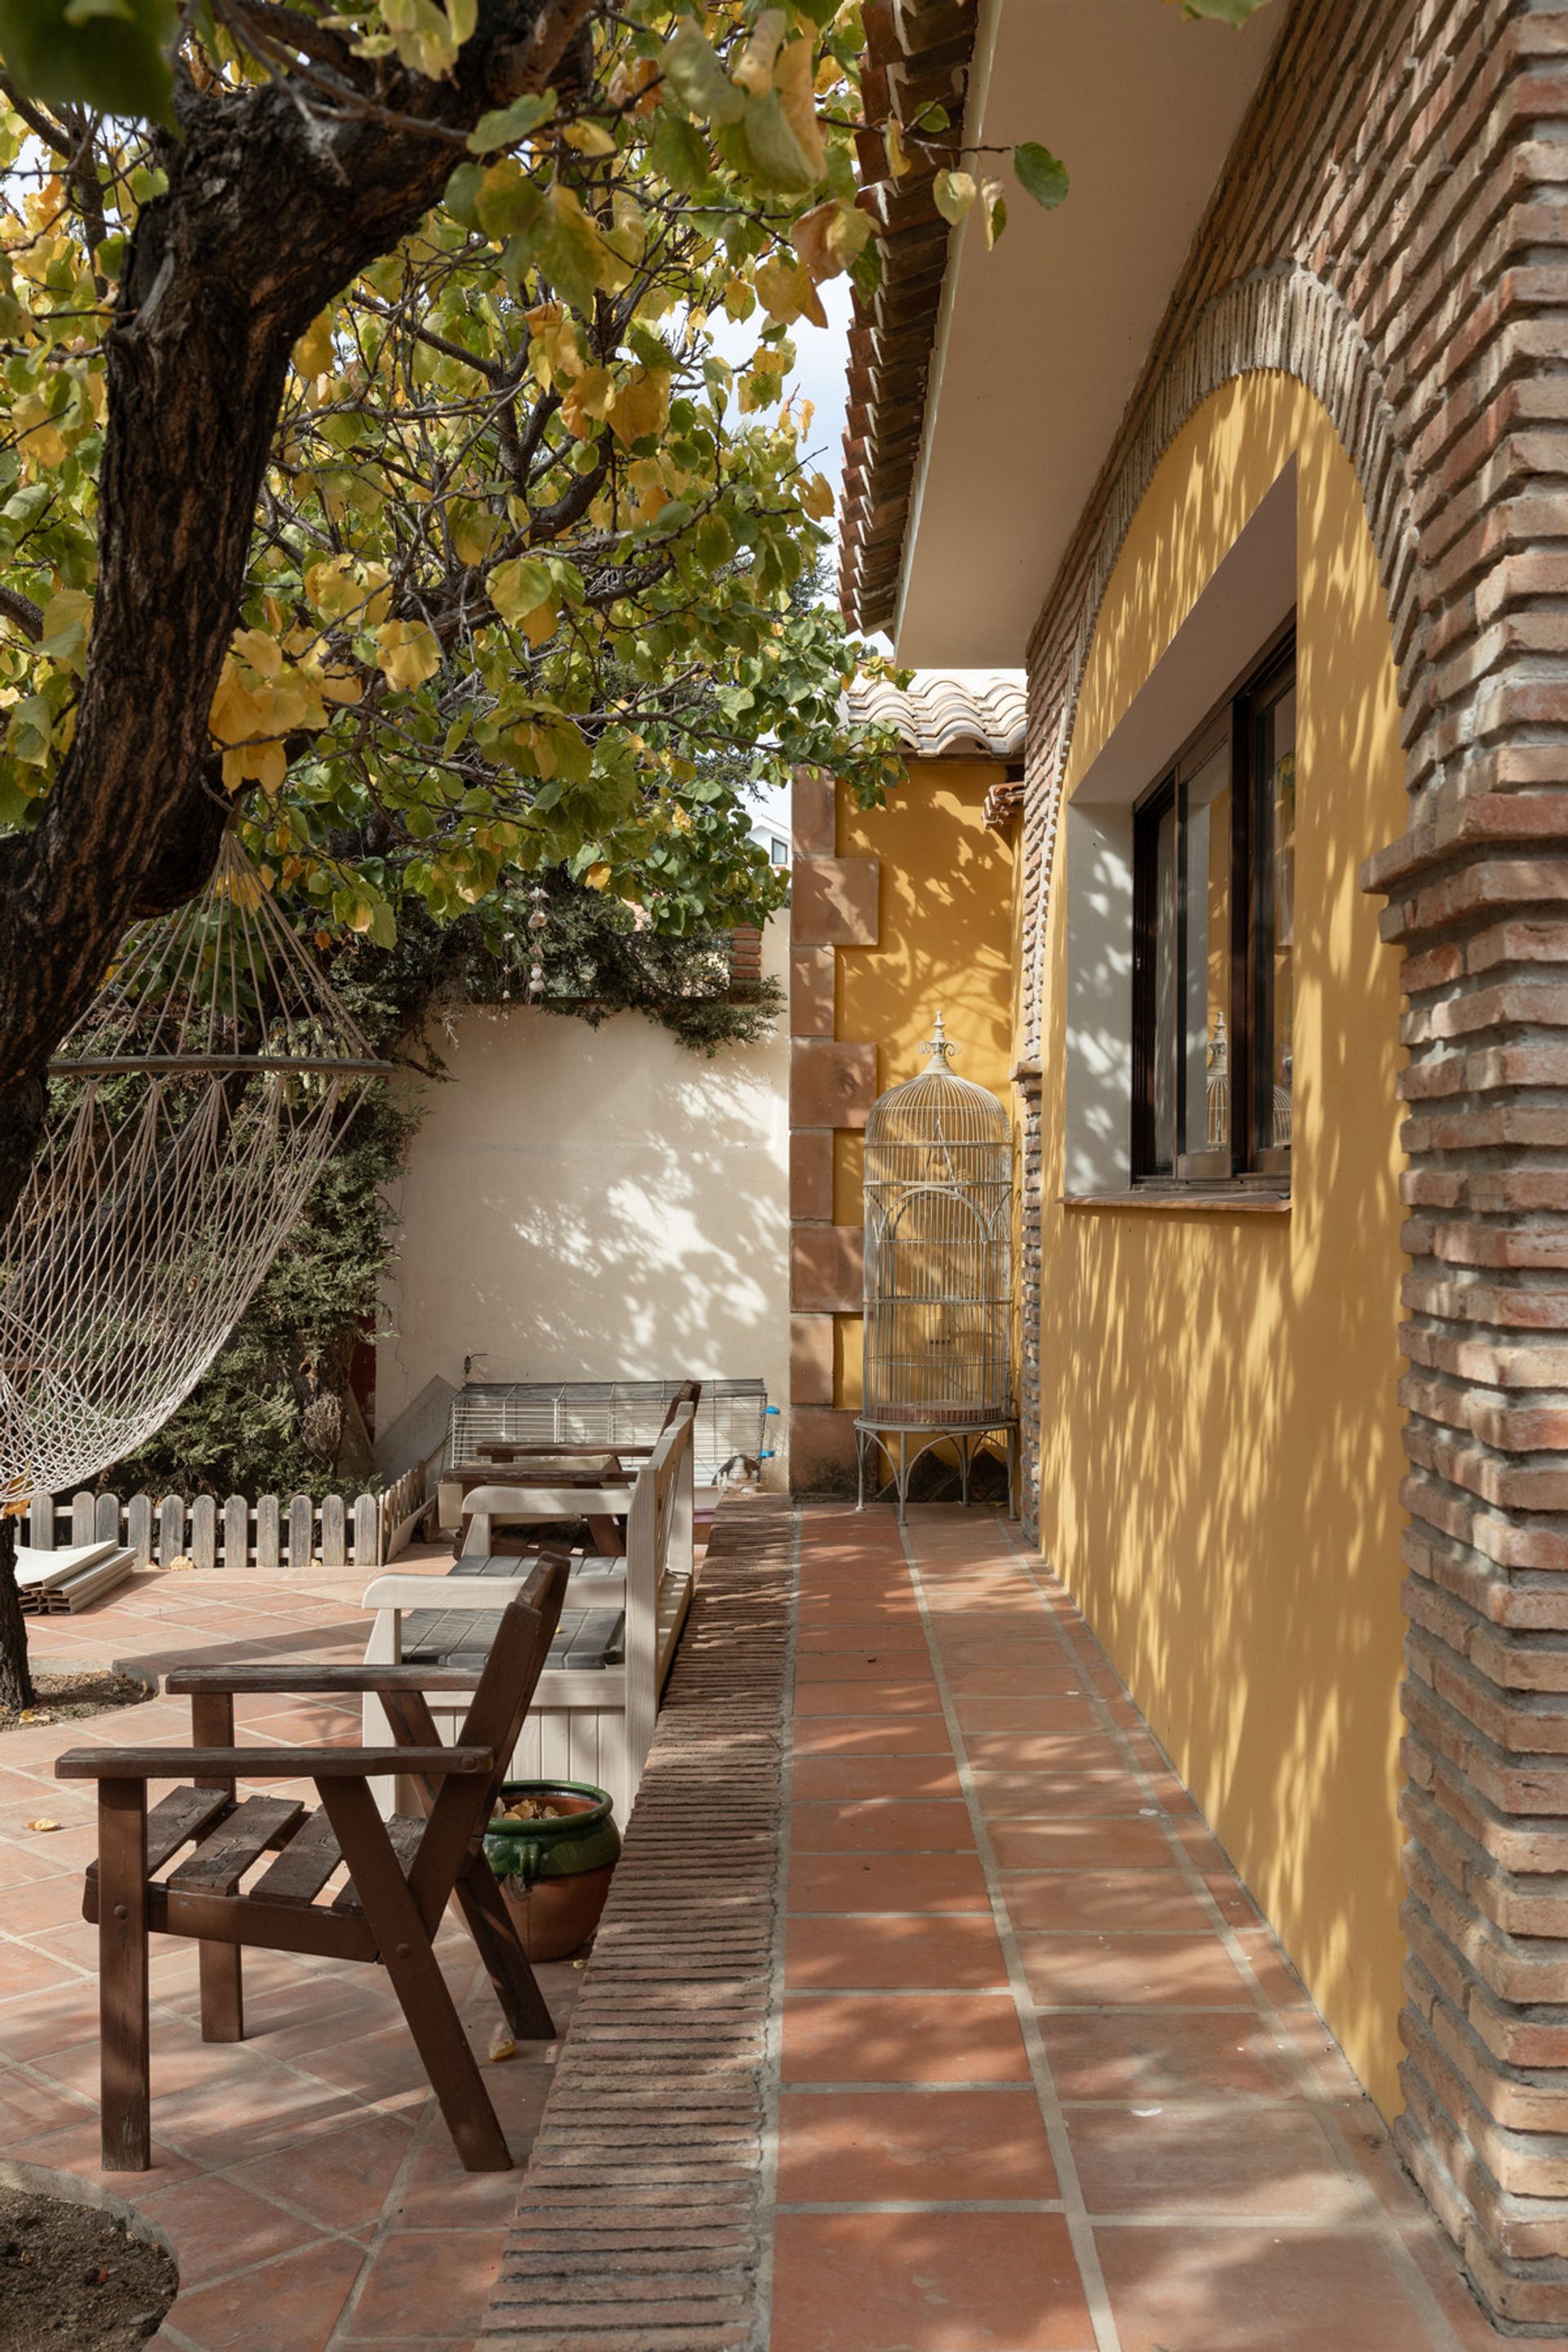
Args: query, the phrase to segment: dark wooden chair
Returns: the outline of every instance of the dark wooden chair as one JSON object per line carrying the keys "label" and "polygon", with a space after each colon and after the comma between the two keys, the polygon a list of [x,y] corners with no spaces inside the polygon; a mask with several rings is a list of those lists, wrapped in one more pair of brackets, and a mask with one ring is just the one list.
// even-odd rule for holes
{"label": "dark wooden chair", "polygon": [[[169,1674],[165,1688],[192,1696],[193,1748],[74,1749],[58,1759],[57,1776],[99,1782],[99,1858],[88,1867],[84,1914],[100,1927],[102,2161],[105,2171],[143,2171],[150,2166],[149,1932],[199,1939],[203,2038],[217,2042],[243,2039],[242,1948],[253,1948],[379,1963],[386,1968],[465,2169],[508,2170],[510,2156],[432,1947],[447,1905],[455,1896],[513,2033],[527,2039],[552,2039],[554,2026],[483,1853],[483,1840],[561,1614],[571,1565],[566,1554],[545,1552],[523,1581],[490,1589],[499,1628],[482,1670],[389,1665],[201,1665]],[[234,1699],[257,1693],[377,1696],[394,1732],[391,1747],[239,1748],[234,1745]],[[457,1743],[440,1743],[425,1693],[472,1691]],[[393,1773],[411,1781],[423,1811],[382,1819],[370,1783]],[[309,1780],[317,1785],[319,1810],[269,1795],[237,1798],[235,1781]],[[147,1782],[184,1777],[187,1781],[148,1809]],[[318,1901],[342,1864],[349,1879],[332,1897]],[[241,1884],[269,1852],[276,1855],[249,1885]]]}

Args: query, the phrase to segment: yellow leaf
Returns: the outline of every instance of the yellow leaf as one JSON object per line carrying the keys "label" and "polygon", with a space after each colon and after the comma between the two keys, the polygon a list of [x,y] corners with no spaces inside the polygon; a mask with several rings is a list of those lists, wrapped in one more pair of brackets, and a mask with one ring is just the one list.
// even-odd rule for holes
{"label": "yellow leaf", "polygon": [[668,416],[670,379],[668,370],[638,367],[615,387],[608,417],[616,436],[627,446],[644,437],[662,432]]}
{"label": "yellow leaf", "polygon": [[788,22],[786,11],[779,6],[764,10],[732,70],[731,79],[740,86],[759,97],[773,86],[774,64]]}
{"label": "yellow leaf", "polygon": [[820,179],[826,168],[826,155],[816,109],[813,66],[813,42],[803,35],[789,42],[779,53],[772,76],[785,120],[793,131],[815,178]]}
{"label": "yellow leaf", "polygon": [[46,392],[35,392],[14,403],[10,413],[19,453],[30,466],[47,468],[62,463],[68,448],[51,415]]}
{"label": "yellow leaf", "polygon": [[302,379],[310,381],[331,371],[334,356],[332,336],[332,311],[330,306],[320,313],[293,346],[292,360],[296,370]]}
{"label": "yellow leaf", "polygon": [[486,581],[491,602],[502,619],[510,625],[525,622],[528,615],[543,606],[554,604],[554,583],[547,566],[539,557],[517,557],[492,568]]}
{"label": "yellow leaf", "polygon": [[769,317],[776,322],[786,325],[804,316],[815,325],[826,326],[826,320],[809,269],[804,263],[789,264],[779,257],[758,267],[753,275],[756,290]]}
{"label": "yellow leaf", "polygon": [[615,392],[614,381],[608,370],[601,367],[587,368],[570,383],[562,396],[561,415],[568,431],[579,439],[588,439],[592,420],[603,421],[608,413]]}
{"label": "yellow leaf", "polygon": [[538,647],[547,643],[554,634],[559,621],[559,605],[552,595],[522,616],[521,625],[531,646]]}
{"label": "yellow leaf", "polygon": [[587,122],[577,122],[567,127],[561,134],[565,142],[581,153],[593,158],[602,158],[616,154],[616,142],[612,135],[601,126]]}
{"label": "yellow leaf", "polygon": [[603,891],[607,886],[612,877],[612,866],[605,863],[597,863],[588,868],[583,877],[586,887],[596,891]]}
{"label": "yellow leaf", "polygon": [[41,1833],[58,1831],[61,1824],[55,1819],[48,1817],[37,1817],[27,1821],[26,1827],[30,1832]]}
{"label": "yellow leaf", "polygon": [[442,664],[440,645],[430,629],[424,622],[394,620],[384,623],[375,632],[377,664],[390,685],[398,688],[415,688],[433,676]]}
{"label": "yellow leaf", "polygon": [[974,177],[967,172],[943,170],[936,173],[932,188],[933,200],[939,214],[951,224],[955,226],[963,220],[975,202],[978,191]]}
{"label": "yellow leaf", "polygon": [[277,639],[262,629],[237,631],[231,645],[235,656],[266,677],[275,677],[279,672],[282,662],[282,650]]}
{"label": "yellow leaf", "polygon": [[356,676],[343,669],[327,669],[321,674],[321,692],[327,702],[338,704],[357,703],[362,698],[363,683]]}
{"label": "yellow leaf", "polygon": [[900,125],[896,118],[889,116],[883,128],[884,146],[890,173],[896,178],[903,176],[914,167],[904,148]]}
{"label": "yellow leaf", "polygon": [[805,511],[813,520],[826,520],[835,512],[836,501],[834,491],[824,476],[819,473],[811,476],[803,502]]}

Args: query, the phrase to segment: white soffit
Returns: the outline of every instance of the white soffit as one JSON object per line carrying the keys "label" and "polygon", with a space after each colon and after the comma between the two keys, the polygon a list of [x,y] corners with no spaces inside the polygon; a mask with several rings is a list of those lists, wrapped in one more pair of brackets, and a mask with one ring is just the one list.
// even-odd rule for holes
{"label": "white soffit", "polygon": [[965,142],[1005,146],[1037,138],[1065,160],[1072,192],[1058,210],[1043,214],[1016,184],[1003,157],[981,158],[1005,183],[1010,225],[991,253],[975,214],[954,241],[927,404],[924,446],[911,506],[896,641],[899,659],[914,667],[1016,667],[1106,456],[1219,173],[1287,13],[1288,0],[1273,0],[1238,32],[1215,20],[1187,20],[1162,0],[982,0]]}
{"label": "white soffit", "polygon": [[1074,805],[1131,802],[1146,790],[1227,692],[1233,689],[1295,606],[1297,583],[1297,464],[1293,457],[1260,502],[1072,793]]}

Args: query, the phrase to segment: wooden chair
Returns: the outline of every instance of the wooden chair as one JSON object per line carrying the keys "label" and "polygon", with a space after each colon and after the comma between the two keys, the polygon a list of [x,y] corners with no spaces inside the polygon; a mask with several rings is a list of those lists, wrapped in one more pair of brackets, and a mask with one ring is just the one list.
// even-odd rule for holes
{"label": "wooden chair", "polygon": [[[149,1932],[199,1939],[203,2038],[216,2042],[243,2039],[241,1952],[246,1946],[384,1965],[466,2169],[508,2170],[510,2158],[432,1946],[448,1899],[456,1898],[511,2029],[520,2038],[552,2039],[553,2026],[481,1844],[560,1617],[571,1564],[564,1554],[542,1552],[526,1578],[486,1582],[474,1604],[500,1618],[482,1671],[386,1665],[198,1666],[170,1673],[165,1688],[193,1696],[193,1748],[73,1749],[57,1761],[58,1777],[98,1780],[99,1858],[88,1867],[84,1915],[100,1927],[103,2169],[139,2172],[150,2167]],[[393,1741],[383,1748],[236,1748],[234,1698],[257,1693],[375,1695]],[[235,1780],[314,1780],[321,1809],[267,1795],[237,1799]],[[394,1771],[415,1791],[420,1811],[383,1820],[369,1783]],[[472,1693],[453,1744],[441,1742],[425,1693]],[[189,1776],[149,1811],[147,1782]],[[342,1864],[349,1880],[331,1900],[317,1901]],[[241,1883],[269,1851],[277,1855],[247,1887]]]}

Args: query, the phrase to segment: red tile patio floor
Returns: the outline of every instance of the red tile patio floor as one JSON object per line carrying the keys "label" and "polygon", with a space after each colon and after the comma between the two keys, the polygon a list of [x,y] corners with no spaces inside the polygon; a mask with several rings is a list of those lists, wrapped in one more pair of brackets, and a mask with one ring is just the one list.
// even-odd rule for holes
{"label": "red tile patio floor", "polygon": [[1383,2127],[1269,1932],[1060,1584],[994,1515],[914,1508],[905,1543],[889,1510],[803,1512],[769,2352],[1464,2352],[1522,2340],[1494,2334],[1463,2285],[1451,2251],[1403,2178]]}
{"label": "red tile patio floor", "polygon": [[[1482,2319],[1321,2021],[1061,1587],[992,1515],[917,1508],[905,1543],[889,1513],[804,1512],[775,2122],[764,2174],[773,2239],[749,2352],[1475,2352],[1503,2342]],[[182,2294],[155,2344],[165,2352],[472,2352],[522,2177],[462,2175],[379,1973],[264,1955],[247,1962],[248,2042],[213,2049],[200,2042],[193,1948],[154,1941],[154,2171],[107,2183],[163,2223],[182,2258]],[[93,1849],[89,1793],[51,1777],[63,1746],[187,1735],[180,1702],[0,1740],[0,2153],[97,2177],[95,1937],[79,1918],[79,1871]],[[167,1664],[216,1649],[258,1657],[359,1655],[362,1573],[310,1571],[268,1580],[151,1573],[89,1614],[37,1627],[40,1653]],[[554,2044],[486,2073],[516,2155],[527,2153],[553,2071]],[[356,1737],[353,1713],[259,1701],[242,1734],[259,1740]],[[442,1952],[481,2053],[495,2015],[460,1934]],[[543,1973],[563,2022],[581,1977],[566,1963]]]}
{"label": "red tile patio floor", "polygon": [[[194,1944],[153,1938],[153,2170],[142,2176],[98,2171],[96,1932],[80,1920],[81,1868],[95,1850],[91,1788],[54,1780],[53,1759],[67,1746],[189,1740],[189,1701],[161,1699],[74,1724],[19,1729],[0,1738],[0,2155],[97,2179],[164,2228],[179,2256],[182,2290],[155,2343],[159,2352],[468,2352],[479,2331],[522,2175],[466,2176],[459,2166],[382,1971],[271,1954],[246,1955],[246,2043],[203,2044]],[[310,1570],[261,1580],[221,1572],[148,1573],[81,1616],[33,1622],[36,1659],[138,1663],[151,1674],[203,1654],[322,1662],[363,1656],[363,1571]],[[486,2083],[516,2158],[526,2155],[552,2074],[556,2045],[523,2045],[512,2062],[485,2065]],[[268,1698],[238,1708],[238,1738],[249,1744],[358,1739],[358,1707]],[[448,1926],[438,1948],[479,2054],[485,2061],[499,2013],[464,1933]],[[581,1976],[569,1961],[539,1971],[558,2025],[565,2023]],[[268,1792],[311,1797],[310,1786],[268,1783]],[[29,1832],[36,1818],[59,1822],[55,1832]]]}

